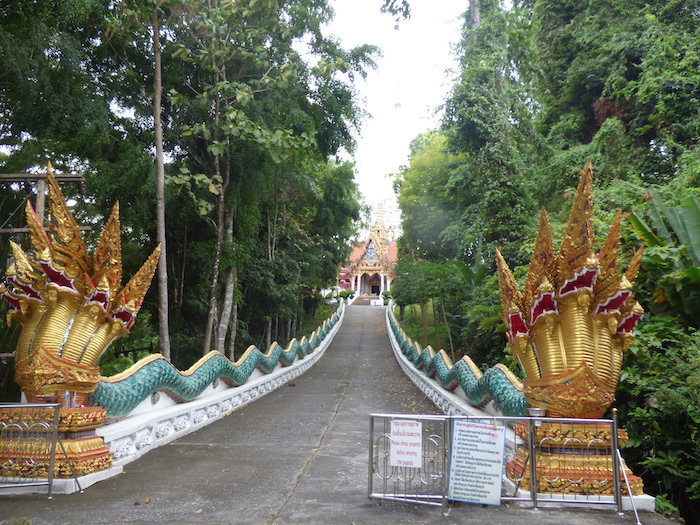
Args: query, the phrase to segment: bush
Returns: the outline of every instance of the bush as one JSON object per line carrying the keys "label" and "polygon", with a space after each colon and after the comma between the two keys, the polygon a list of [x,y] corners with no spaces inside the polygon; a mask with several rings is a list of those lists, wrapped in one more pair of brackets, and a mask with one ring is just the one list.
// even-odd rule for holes
{"label": "bush", "polygon": [[700,455],[700,331],[683,328],[674,317],[667,316],[655,316],[640,323],[635,340],[625,357],[617,397],[621,423],[629,433],[630,438],[625,455],[634,471],[644,479],[645,492],[663,496],[660,500],[667,509],[675,506],[688,523],[700,523],[700,466],[697,459]]}

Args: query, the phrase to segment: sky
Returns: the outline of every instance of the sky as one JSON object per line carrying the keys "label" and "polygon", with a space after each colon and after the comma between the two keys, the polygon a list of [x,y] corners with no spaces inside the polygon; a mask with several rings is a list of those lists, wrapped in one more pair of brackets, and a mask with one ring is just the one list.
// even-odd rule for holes
{"label": "sky", "polygon": [[401,21],[398,29],[394,29],[394,17],[380,12],[381,0],[333,0],[336,16],[330,30],[346,48],[368,43],[379,46],[384,56],[377,59],[378,68],[369,74],[367,80],[357,79],[357,87],[364,99],[362,107],[372,115],[362,126],[355,155],[358,185],[369,205],[393,195],[389,174],[395,173],[408,162],[409,143],[419,134],[437,127],[440,118],[435,113],[449,92],[455,69],[452,45],[458,42],[461,23],[460,16],[467,7],[467,2],[451,0],[411,0],[412,19]]}

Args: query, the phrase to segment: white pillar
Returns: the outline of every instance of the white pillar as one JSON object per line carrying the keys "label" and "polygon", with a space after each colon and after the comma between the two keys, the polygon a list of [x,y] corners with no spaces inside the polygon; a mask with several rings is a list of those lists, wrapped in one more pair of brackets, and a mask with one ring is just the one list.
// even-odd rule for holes
{"label": "white pillar", "polygon": [[383,292],[385,288],[385,276],[382,274],[380,274],[380,297]]}

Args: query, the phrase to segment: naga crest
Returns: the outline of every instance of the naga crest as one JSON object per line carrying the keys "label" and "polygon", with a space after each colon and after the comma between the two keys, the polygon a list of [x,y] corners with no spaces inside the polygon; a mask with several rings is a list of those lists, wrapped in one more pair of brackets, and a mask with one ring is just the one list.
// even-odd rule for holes
{"label": "naga crest", "polygon": [[496,252],[503,319],[506,325],[509,344],[525,372],[524,393],[530,407],[544,408],[549,417],[600,418],[614,400],[623,356],[634,336],[632,331],[643,312],[632,291],[632,285],[638,273],[642,252],[641,247],[633,256],[629,267],[624,273],[618,272],[619,236],[622,213],[618,211],[611,228],[598,253],[596,253],[592,216],[592,169],[590,159],[583,170],[569,219],[559,251],[555,253],[546,210],[541,212],[538,235],[522,292],[501,254]]}
{"label": "naga crest", "polygon": [[39,401],[43,398],[69,396],[82,405],[100,380],[98,364],[100,357],[111,342],[128,332],[135,320],[156,268],[160,251],[158,246],[125,287],[121,287],[122,274],[118,203],[114,207],[102,233],[93,256],[89,253],[78,226],[64,199],[49,164],[48,175],[50,218],[47,232],[29,202],[25,208],[32,249],[29,255],[11,241],[14,262],[6,271],[4,283],[0,285],[0,294],[13,308],[7,313],[7,322],[18,321],[22,327],[15,354],[16,379],[28,401]]}

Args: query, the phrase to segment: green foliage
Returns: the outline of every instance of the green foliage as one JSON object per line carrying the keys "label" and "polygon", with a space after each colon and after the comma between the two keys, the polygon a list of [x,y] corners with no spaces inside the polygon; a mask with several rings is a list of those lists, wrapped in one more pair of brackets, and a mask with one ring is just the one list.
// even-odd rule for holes
{"label": "green foliage", "polygon": [[452,257],[458,252],[458,247],[445,236],[453,219],[455,207],[447,186],[452,168],[457,158],[447,152],[446,136],[433,132],[418,137],[412,142],[410,164],[402,169],[400,177],[394,186],[399,194],[398,202],[403,218],[403,238],[420,256],[429,258]]}
{"label": "green foliage", "polygon": [[693,330],[680,330],[677,321],[671,317],[658,315],[640,323],[635,340],[625,358],[618,391],[618,405],[621,418],[631,438],[624,455],[643,469],[642,473],[645,483],[645,490],[655,494],[667,494],[666,504],[672,503],[690,523],[699,519],[696,501],[700,484],[700,469],[696,463],[700,453],[700,332]]}
{"label": "green foliage", "polygon": [[442,237],[459,256],[469,253],[481,242],[490,253],[499,245],[508,258],[517,255],[517,233],[528,229],[534,211],[530,193],[524,183],[528,174],[528,160],[532,147],[531,120],[527,89],[514,68],[516,63],[510,53],[518,48],[523,38],[528,38],[518,28],[524,27],[520,13],[508,13],[500,9],[497,1],[481,2],[481,24],[477,27],[465,27],[458,51],[462,68],[459,77],[446,103],[443,127],[448,139],[448,150],[459,157],[449,171],[449,179],[441,190],[450,195],[453,209]]}
{"label": "green foliage", "polygon": [[[494,308],[493,293],[498,294],[498,283],[489,277],[490,264],[484,261],[481,247],[477,248],[469,263],[451,260],[442,262],[433,260],[428,261],[414,260],[404,254],[395,267],[396,278],[391,289],[391,297],[403,313],[410,306],[414,312],[416,304],[421,307],[421,315],[425,315],[425,332],[411,337],[419,341],[427,340],[437,349],[453,350],[456,358],[466,354],[480,362],[496,357],[490,355],[494,340],[499,341],[495,346],[502,348],[503,330],[498,307]],[[437,316],[427,315],[434,307],[437,311]],[[487,286],[488,280],[495,284],[495,289]],[[437,329],[434,317],[438,318]],[[442,330],[442,335],[434,336]]]}
{"label": "green foliage", "polygon": [[[622,2],[531,0],[516,1],[507,12],[497,0],[469,3],[478,13],[467,12],[457,54],[460,64],[457,79],[446,100],[442,130],[417,137],[397,188],[404,226],[403,251],[434,265],[450,265],[452,260],[482,262],[485,273],[473,282],[466,274],[458,278],[464,285],[448,302],[449,322],[467,353],[483,367],[503,361],[505,341],[500,313],[498,286],[491,263],[494,247],[500,247],[517,278],[523,278],[534,236],[534,209],[544,206],[548,210],[554,238],[560,240],[582,166],[589,157],[594,165],[595,231],[607,231],[617,208],[629,212],[639,238],[629,229],[622,231],[621,260],[628,259],[642,239],[647,246],[636,285],[636,297],[647,313],[640,326],[638,341],[626,358],[622,374],[622,422],[636,437],[627,453],[634,471],[645,471],[645,480],[664,508],[678,507],[688,522],[698,522],[698,493],[697,408],[697,334],[700,312],[700,205],[700,150],[697,145],[700,117],[697,111],[700,51],[696,1],[626,0]],[[434,285],[419,263],[408,258],[397,265],[397,280],[392,291],[401,311],[432,297]],[[415,334],[417,341],[426,336],[425,319],[421,319]],[[476,246],[483,246],[484,256],[475,259]]]}
{"label": "green foliage", "polygon": [[656,286],[654,303],[663,305],[666,303],[688,323],[696,328],[700,326],[700,203],[696,197],[683,198],[679,207],[667,207],[656,193],[652,191],[648,209],[648,215],[654,227],[649,226],[640,214],[634,213],[629,218],[635,230],[647,247],[645,255],[645,265],[647,284]]}
{"label": "green foliage", "polygon": [[296,337],[299,341],[304,336],[309,337],[312,332],[322,325],[324,321],[333,315],[334,307],[327,304],[319,304],[315,310],[314,314],[306,317],[303,323],[297,331]]}

